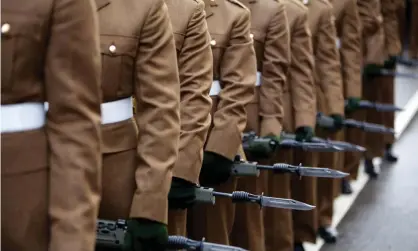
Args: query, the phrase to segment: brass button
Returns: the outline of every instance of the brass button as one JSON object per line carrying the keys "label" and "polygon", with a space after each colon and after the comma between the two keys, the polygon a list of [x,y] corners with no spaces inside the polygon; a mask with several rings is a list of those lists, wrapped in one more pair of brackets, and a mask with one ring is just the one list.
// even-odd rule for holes
{"label": "brass button", "polygon": [[111,53],[115,53],[116,51],[116,46],[112,44],[112,45],[109,46],[109,50]]}
{"label": "brass button", "polygon": [[11,24],[6,23],[2,24],[1,29],[1,33],[3,34],[7,34],[10,30],[11,26],[9,25]]}
{"label": "brass button", "polygon": [[252,40],[254,36],[251,32],[250,37]]}
{"label": "brass button", "polygon": [[215,46],[216,45],[216,41],[215,40],[211,40],[210,42],[211,46]]}
{"label": "brass button", "polygon": [[303,4],[306,5],[309,3],[309,0],[303,0]]}

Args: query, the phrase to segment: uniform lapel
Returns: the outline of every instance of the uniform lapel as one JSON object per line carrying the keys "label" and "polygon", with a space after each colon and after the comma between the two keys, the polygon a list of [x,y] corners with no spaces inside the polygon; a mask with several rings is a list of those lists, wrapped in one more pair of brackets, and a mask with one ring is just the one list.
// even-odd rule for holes
{"label": "uniform lapel", "polygon": [[97,8],[98,11],[110,4],[110,0],[95,0]]}
{"label": "uniform lapel", "polygon": [[212,8],[213,7],[218,5],[216,1],[217,0],[204,0],[205,6],[206,19],[210,17],[214,14]]}

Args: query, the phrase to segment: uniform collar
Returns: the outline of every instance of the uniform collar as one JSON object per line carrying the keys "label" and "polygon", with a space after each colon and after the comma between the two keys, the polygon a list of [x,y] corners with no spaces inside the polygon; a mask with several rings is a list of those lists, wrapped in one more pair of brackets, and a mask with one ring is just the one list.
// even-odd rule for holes
{"label": "uniform collar", "polygon": [[97,8],[98,11],[110,4],[110,0],[95,0]]}

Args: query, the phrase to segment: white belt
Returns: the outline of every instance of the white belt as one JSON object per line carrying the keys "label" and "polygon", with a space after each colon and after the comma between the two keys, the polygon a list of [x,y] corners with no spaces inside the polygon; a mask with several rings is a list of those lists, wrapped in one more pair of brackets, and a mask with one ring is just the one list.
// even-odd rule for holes
{"label": "white belt", "polygon": [[17,104],[1,105],[1,111],[0,109],[1,117],[1,133],[6,133],[19,132],[37,129],[42,128],[45,124],[46,118],[45,113],[44,104],[39,102],[40,103],[21,103]]}
{"label": "white belt", "polygon": [[341,42],[340,38],[337,38],[336,41],[336,45],[337,49],[340,49],[341,47]]}
{"label": "white belt", "polygon": [[[216,80],[212,82],[212,85],[210,91],[210,96],[218,96],[221,90],[221,86],[219,81],[217,80]],[[257,75],[256,82],[255,86],[260,86],[261,84],[261,73],[259,72],[257,72],[256,77]]]}
{"label": "white belt", "polygon": [[[126,120],[132,118],[133,116],[132,97],[127,97],[129,98],[126,98],[110,102],[102,103],[101,106],[101,123],[103,124],[107,124],[114,123]],[[45,110],[48,110],[48,103],[45,103]]]}

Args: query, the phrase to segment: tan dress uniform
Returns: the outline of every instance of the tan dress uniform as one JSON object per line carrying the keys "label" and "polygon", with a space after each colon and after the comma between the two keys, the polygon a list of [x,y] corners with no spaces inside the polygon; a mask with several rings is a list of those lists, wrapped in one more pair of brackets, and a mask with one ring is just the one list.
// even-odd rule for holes
{"label": "tan dress uniform", "polygon": [[[210,93],[212,100],[212,125],[204,150],[221,155],[229,159],[233,160],[242,143],[241,133],[245,130],[247,119],[245,107],[250,103],[253,98],[256,80],[256,61],[253,43],[250,33],[250,12],[244,5],[236,0],[205,0],[206,19],[211,39],[213,58],[213,81]],[[195,239],[206,237],[208,241],[224,244],[230,244],[229,237],[233,227],[235,207],[228,198],[216,198],[216,205],[198,205],[193,208],[188,225],[188,234]],[[216,191],[231,192],[236,189],[236,180],[232,178],[227,183],[214,187]]]}
{"label": "tan dress uniform", "polygon": [[[94,1],[78,0],[37,0],[33,1],[11,0],[3,0],[1,6],[1,82],[1,216],[2,220],[1,233],[1,250],[26,251],[43,251],[47,250],[62,251],[94,251],[95,235],[95,225],[100,197],[100,169],[101,165],[100,146],[101,142],[100,127],[100,61],[97,18]],[[49,111],[45,114],[44,102],[48,102]]]}
{"label": "tan dress uniform", "polygon": [[[361,23],[356,0],[331,0],[333,6],[338,39],[336,44],[340,54],[341,68],[345,99],[352,97],[361,98],[362,94],[361,67],[362,62],[361,55]],[[349,173],[351,172],[356,174],[359,163],[361,157],[361,153],[355,152],[338,153],[338,169],[343,170]],[[360,130],[354,129],[345,129],[344,135],[340,134],[337,136],[343,136],[341,139],[355,144],[362,145],[364,141],[364,135]],[[357,111],[346,116],[358,120],[363,120],[363,111]],[[339,195],[340,190],[340,180],[334,178],[335,190],[335,196]],[[331,207],[328,211],[332,215]]]}
{"label": "tan dress uniform", "polygon": [[[160,222],[167,223],[168,202],[167,197],[171,182],[172,175],[171,171],[177,158],[180,130],[179,101],[180,97],[178,72],[174,40],[167,8],[163,0],[127,1],[122,3],[112,0],[96,0],[98,9],[100,28],[100,40],[102,59],[102,89],[104,101],[102,105],[103,163],[103,191],[99,217],[104,219],[133,218],[144,218]],[[132,116],[131,97],[134,96],[136,101],[136,115]]]}
{"label": "tan dress uniform", "polygon": [[418,59],[418,0],[411,0],[411,19],[410,28],[411,30],[409,32],[410,36],[409,41],[409,57],[414,59]]}
{"label": "tan dress uniform", "polygon": [[[388,56],[396,56],[400,55],[402,51],[402,47],[401,40],[399,34],[399,21],[397,13],[398,9],[401,7],[403,0],[381,0],[381,4],[385,37],[385,45]],[[385,76],[382,84],[381,82],[381,87],[379,90],[382,96],[382,103],[394,104],[394,88],[395,76]],[[382,124],[393,129],[394,125],[394,113],[386,112],[382,114],[383,118]],[[393,135],[384,135],[384,143],[387,145],[393,143],[395,139]]]}
{"label": "tan dress uniform", "polygon": [[[290,47],[291,59],[286,81],[283,90],[283,105],[284,109],[283,130],[292,133],[297,127],[308,126],[315,127],[316,102],[314,90],[313,71],[313,52],[311,39],[311,35],[308,25],[308,9],[298,0],[284,0],[283,2],[287,16],[290,38]],[[293,238],[292,211],[283,209],[265,208],[264,227],[265,225],[265,240],[266,250],[271,251],[280,251],[293,250]],[[266,193],[270,196],[286,198],[291,198],[291,182],[290,175],[277,175],[271,174],[268,178],[268,186]],[[288,150],[281,150],[277,155],[275,162],[292,163],[294,151]]]}
{"label": "tan dress uniform", "polygon": [[[204,142],[207,136],[211,120],[210,115],[211,107],[212,103],[209,94],[213,79],[212,52],[210,45],[210,36],[208,32],[204,10],[204,3],[200,0],[165,0],[168,8],[174,35],[177,53],[177,58],[180,83],[180,89],[181,101],[180,106],[181,128],[179,152],[179,156],[173,170],[173,176],[178,177],[193,183],[198,183],[199,174],[202,164]],[[169,210],[169,223],[168,227],[170,235],[186,235],[186,222],[187,210]]]}
{"label": "tan dress uniform", "polygon": [[[343,84],[341,78],[341,70],[340,59],[336,44],[337,38],[332,6],[327,0],[311,0],[307,1],[309,26],[312,33],[312,41],[315,60],[315,68],[314,73],[316,90],[317,106],[318,111],[328,115],[333,114],[344,114]],[[306,184],[294,186],[295,190],[303,190],[302,198],[294,197],[311,204],[317,204],[317,209],[309,212],[294,212],[293,216],[295,231],[295,241],[300,242],[315,242],[319,219],[319,226],[327,226],[327,217],[320,217],[327,214],[329,201],[333,201],[334,187],[333,182],[329,180],[321,180],[315,181],[315,177],[301,182]],[[335,168],[337,164],[337,153],[310,153],[297,156],[298,162],[314,166],[323,166]],[[319,137],[336,138],[336,134],[330,134],[325,130],[318,128],[317,132]],[[319,158],[317,163],[314,158]]]}
{"label": "tan dress uniform", "polygon": [[[252,101],[247,107],[247,115],[248,119],[247,124],[246,131],[255,131],[258,135],[267,136],[280,135],[282,128],[283,113],[282,94],[282,90],[286,80],[286,75],[290,60],[290,49],[289,32],[284,5],[276,0],[240,0],[251,12],[251,36],[253,39],[257,62],[257,78],[255,95]],[[264,245],[264,233],[263,214],[258,205],[243,203],[236,206],[236,214],[234,226],[231,236],[233,244],[249,250],[257,250],[261,251],[265,250]],[[248,192],[258,194],[265,192],[265,186],[268,173],[263,171],[259,177],[245,177],[239,179],[237,189]],[[272,160],[259,159],[247,156],[252,161],[259,161],[260,163],[271,164]]]}
{"label": "tan dress uniform", "polygon": [[[370,64],[383,65],[387,57],[387,53],[385,47],[385,39],[383,25],[383,18],[381,14],[381,7],[380,0],[358,0],[357,2],[363,29],[362,35],[363,39],[363,65]],[[375,157],[383,156],[384,137],[382,135],[375,133],[365,133],[364,145],[367,149],[366,158],[371,159]],[[377,91],[382,87],[384,77],[376,77],[372,79],[364,79],[363,84],[363,99],[374,102],[382,102],[381,92]],[[367,110],[365,113],[365,117],[368,122],[375,123],[382,123],[383,119],[383,113],[372,110]]]}

